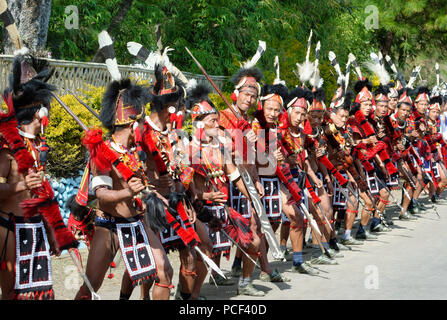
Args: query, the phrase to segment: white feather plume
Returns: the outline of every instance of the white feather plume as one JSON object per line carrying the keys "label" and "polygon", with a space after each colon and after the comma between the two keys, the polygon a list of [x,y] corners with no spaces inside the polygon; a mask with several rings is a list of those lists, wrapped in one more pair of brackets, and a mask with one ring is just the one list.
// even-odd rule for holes
{"label": "white feather plume", "polygon": [[304,83],[310,80],[314,71],[314,63],[313,63],[309,61],[306,61],[301,64],[296,63],[298,70],[299,78],[302,83]]}
{"label": "white feather plume", "polygon": [[15,50],[13,54],[15,55],[13,56],[23,56],[28,54],[29,53],[29,49],[27,47],[23,47],[20,49]]}
{"label": "white feather plume", "polygon": [[259,60],[262,56],[266,49],[266,42],[261,40],[259,40],[258,43],[258,47],[256,52],[254,56],[249,60],[242,64],[242,67],[245,68],[250,68],[254,67]]}
{"label": "white feather plume", "polygon": [[[112,59],[110,58],[105,61],[108,70],[113,80],[117,81],[121,80],[122,77],[117,65],[116,56]],[[100,49],[106,46],[113,45],[113,42],[109,34],[105,30],[100,33],[99,32],[98,39],[99,47]]]}
{"label": "white feather plume", "polygon": [[310,45],[308,44],[310,44],[313,32],[312,29],[311,29],[307,44],[307,50],[306,57],[306,61],[309,61],[310,49]]}
{"label": "white feather plume", "polygon": [[372,62],[369,61],[365,62],[365,66],[373,73],[378,77],[381,84],[384,85],[388,84],[391,78],[389,74],[385,68],[385,66],[380,63],[380,59],[375,53],[371,53],[370,56],[372,60]]}

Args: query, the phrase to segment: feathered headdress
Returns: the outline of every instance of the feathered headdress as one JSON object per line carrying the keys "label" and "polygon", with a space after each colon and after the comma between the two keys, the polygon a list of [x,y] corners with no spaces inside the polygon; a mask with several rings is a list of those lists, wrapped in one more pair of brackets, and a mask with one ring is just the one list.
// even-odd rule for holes
{"label": "feathered headdress", "polygon": [[363,78],[362,80],[358,80],[354,85],[354,89],[357,95],[355,101],[359,103],[370,100],[373,101],[373,97],[371,92],[372,88],[372,84],[367,77],[366,79]]}
{"label": "feathered headdress", "polygon": [[287,101],[286,102],[286,107],[289,112],[292,108],[299,107],[303,108],[307,111],[310,107],[312,103],[313,99],[313,94],[311,90],[305,88],[297,87],[291,91],[289,92]]}
{"label": "feathered headdress", "polygon": [[203,84],[199,84],[187,91],[186,107],[187,111],[192,114],[191,115],[193,123],[197,119],[195,118],[205,115],[214,113],[218,113],[218,112],[215,106],[208,96],[211,91],[211,88]]}
{"label": "feathered headdress", "polygon": [[98,35],[99,49],[104,57],[107,68],[112,78],[112,82],[108,85],[102,101],[101,107],[100,118],[103,126],[110,130],[117,126],[123,126],[134,122],[142,118],[145,111],[144,106],[151,100],[151,96],[147,89],[132,83],[130,79],[123,79],[118,67],[116,59],[112,40],[107,31],[103,31]]}
{"label": "feathered headdress", "polygon": [[13,61],[9,87],[4,94],[12,93],[12,96],[15,113],[19,123],[25,123],[32,120],[37,110],[39,110],[39,115],[43,121],[43,126],[48,125],[48,111],[50,107],[50,102],[52,98],[51,92],[57,89],[52,85],[46,83],[55,71],[48,69],[48,63],[44,60],[36,58],[30,54],[29,49],[24,46],[13,17],[7,6],[6,1],[2,0],[0,3],[0,18],[4,25],[15,48]]}
{"label": "feathered headdress", "polygon": [[389,95],[390,91],[388,86],[380,84],[376,89],[374,92],[374,97],[376,102],[388,102],[389,100]]}
{"label": "feathered headdress", "polygon": [[415,96],[415,102],[418,102],[422,100],[427,100],[425,101],[429,102],[431,92],[429,88],[425,86],[420,86],[416,89]]}
{"label": "feathered headdress", "polygon": [[441,106],[443,102],[441,96],[435,96],[431,98],[430,99],[428,110],[439,109],[437,110],[441,111]]}
{"label": "feathered headdress", "polygon": [[266,101],[271,100],[276,101],[282,106],[280,107],[284,106],[284,102],[286,101],[288,94],[288,90],[286,86],[282,84],[275,84],[271,85],[270,84],[263,86],[261,90],[261,97],[260,99],[263,105]]}
{"label": "feathered headdress", "polygon": [[260,81],[262,80],[263,76],[262,72],[257,68],[255,66],[258,61],[266,50],[266,42],[259,40],[259,44],[256,52],[254,56],[249,60],[243,64],[241,66],[237,73],[231,77],[230,81],[235,84],[235,88],[234,92],[232,96],[232,100],[236,102],[239,92],[244,88],[251,88],[255,89],[259,97],[261,89]]}
{"label": "feathered headdress", "polygon": [[315,87],[313,91],[312,90],[313,96],[312,104],[308,110],[309,111],[324,111],[326,110],[325,99],[326,98],[324,89],[322,88],[315,89]]}

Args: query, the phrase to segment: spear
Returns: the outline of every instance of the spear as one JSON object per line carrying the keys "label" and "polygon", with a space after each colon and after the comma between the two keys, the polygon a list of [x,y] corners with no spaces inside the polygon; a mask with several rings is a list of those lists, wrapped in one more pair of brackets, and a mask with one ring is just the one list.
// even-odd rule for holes
{"label": "spear", "polygon": [[80,103],[87,109],[99,120],[101,120],[99,116],[96,111],[79,98],[77,95],[70,90],[68,89],[67,91],[72,95],[74,96],[76,100]]}

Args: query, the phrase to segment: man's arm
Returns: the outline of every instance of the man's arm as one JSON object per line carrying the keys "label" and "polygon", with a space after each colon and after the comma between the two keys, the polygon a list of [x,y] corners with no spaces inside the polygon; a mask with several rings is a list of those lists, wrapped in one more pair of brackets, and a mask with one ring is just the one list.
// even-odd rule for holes
{"label": "man's arm", "polygon": [[13,183],[8,183],[7,178],[10,174],[12,157],[6,150],[2,150],[0,153],[0,199],[8,199],[18,193],[32,188],[37,187],[41,185],[41,178],[39,174],[33,173],[25,177],[25,180]]}

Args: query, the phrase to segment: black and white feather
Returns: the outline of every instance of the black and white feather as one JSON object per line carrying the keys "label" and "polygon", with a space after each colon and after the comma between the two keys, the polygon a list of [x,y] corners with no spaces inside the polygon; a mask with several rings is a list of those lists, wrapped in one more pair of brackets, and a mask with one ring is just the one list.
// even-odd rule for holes
{"label": "black and white feather", "polygon": [[266,42],[261,40],[258,40],[258,47],[255,54],[254,55],[251,59],[241,64],[241,68],[246,69],[248,69],[254,67],[262,56],[266,50]]}
{"label": "black and white feather", "polygon": [[363,78],[360,67],[357,61],[355,56],[351,53],[350,52],[348,58],[350,59],[352,64],[354,67],[356,73],[359,80],[363,79]]}
{"label": "black and white feather", "polygon": [[121,74],[119,70],[116,58],[112,40],[108,32],[104,30],[98,36],[99,50],[102,54],[105,60],[105,63],[110,74],[112,78],[112,80],[117,81],[121,80],[122,78]]}

